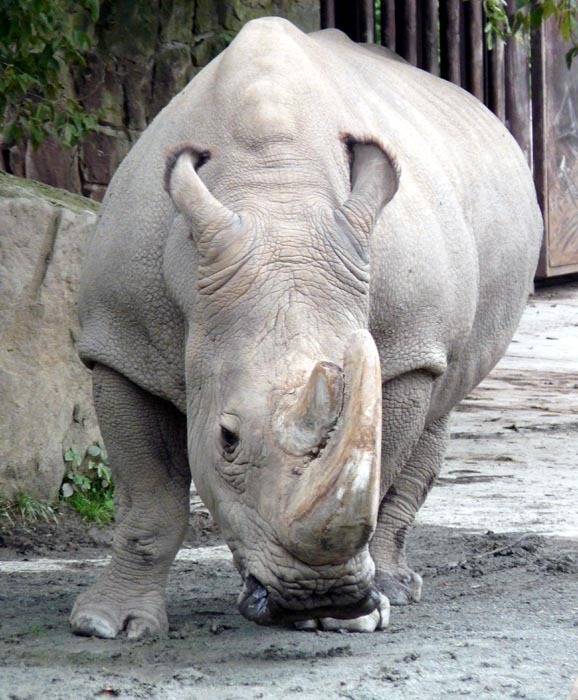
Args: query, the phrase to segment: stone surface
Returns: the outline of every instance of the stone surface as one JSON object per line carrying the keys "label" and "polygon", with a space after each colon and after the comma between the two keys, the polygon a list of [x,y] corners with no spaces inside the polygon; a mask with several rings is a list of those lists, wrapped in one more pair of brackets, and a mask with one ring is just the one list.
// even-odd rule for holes
{"label": "stone surface", "polygon": [[85,183],[82,193],[86,193],[87,185],[107,185],[119,164],[128,152],[130,147],[129,139],[123,134],[116,134],[111,128],[101,127],[99,131],[89,134],[84,140],[81,155],[81,162],[84,172]]}
{"label": "stone surface", "polygon": [[43,500],[51,500],[56,496],[65,470],[63,452],[72,444],[81,452],[99,436],[90,396],[90,374],[78,360],[73,339],[77,336],[76,297],[83,249],[96,220],[97,205],[89,200],[31,181],[0,174],[0,397],[0,496],[11,498],[21,492]]}
{"label": "stone surface", "polygon": [[73,67],[70,75],[63,75],[63,81],[88,112],[98,116],[99,132],[86,138],[78,148],[68,153],[56,153],[53,143],[34,151],[23,144],[1,148],[0,168],[12,174],[36,179],[99,200],[122,156],[161,109],[187,84],[194,74],[225,48],[242,26],[251,19],[268,15],[285,17],[305,31],[314,31],[320,27],[319,0],[143,0],[137,3],[132,0],[120,0],[114,3],[101,3],[100,19],[92,31],[94,45],[86,55],[86,65]]}
{"label": "stone surface", "polygon": [[79,173],[78,156],[75,150],[66,149],[53,138],[49,137],[35,150],[28,142],[25,155],[25,166],[26,176],[31,179],[49,183],[54,187],[66,189],[73,192],[80,191],[81,183]]}

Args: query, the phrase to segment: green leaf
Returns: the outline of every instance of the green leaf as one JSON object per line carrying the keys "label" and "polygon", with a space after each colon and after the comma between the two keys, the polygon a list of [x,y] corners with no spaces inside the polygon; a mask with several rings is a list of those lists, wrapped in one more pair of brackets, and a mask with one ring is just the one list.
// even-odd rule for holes
{"label": "green leaf", "polygon": [[40,103],[37,108],[36,113],[36,119],[41,122],[47,122],[52,119],[54,111],[52,106],[46,103]]}
{"label": "green leaf", "polygon": [[64,458],[65,462],[73,462],[76,466],[80,466],[82,462],[82,458],[80,456],[78,452],[74,447],[70,447],[65,453]]}
{"label": "green leaf", "polygon": [[542,22],[543,16],[543,9],[540,5],[536,5],[534,9],[530,12],[530,19],[532,27],[536,28],[540,26]]}
{"label": "green leaf", "polygon": [[71,484],[67,482],[62,485],[61,490],[62,497],[66,499],[70,497],[74,493],[74,489],[72,485]]}
{"label": "green leaf", "polygon": [[564,40],[569,41],[571,37],[571,26],[572,26],[570,13],[566,12],[561,16],[559,25],[559,29],[562,36]]}
{"label": "green leaf", "polygon": [[5,141],[10,143],[27,137],[35,148],[49,135],[55,135],[69,146],[76,144],[83,134],[95,127],[94,121],[77,104],[76,111],[87,117],[86,121],[79,119],[72,130],[63,126],[70,120],[68,115],[60,122],[61,128],[55,124],[60,105],[67,94],[67,88],[60,82],[63,76],[69,79],[71,65],[85,65],[83,53],[91,44],[92,28],[99,15],[99,0],[29,0],[1,0],[0,10],[0,125]]}
{"label": "green leaf", "polygon": [[91,457],[96,457],[100,456],[101,452],[101,448],[96,444],[93,444],[88,447],[87,451],[87,455]]}
{"label": "green leaf", "polygon": [[32,121],[29,126],[30,136],[33,147],[35,151],[40,145],[44,139],[45,135],[44,129],[42,127],[38,122]]}
{"label": "green leaf", "polygon": [[75,133],[74,128],[70,123],[66,123],[63,128],[61,137],[63,145],[67,147],[71,147],[74,142]]}
{"label": "green leaf", "polygon": [[90,17],[93,23],[94,23],[98,20],[100,8],[98,0],[84,0],[84,6],[88,9],[90,13]]}
{"label": "green leaf", "polygon": [[4,139],[7,144],[11,144],[19,140],[21,136],[22,132],[21,126],[17,122],[13,122],[5,126],[3,131],[3,135]]}

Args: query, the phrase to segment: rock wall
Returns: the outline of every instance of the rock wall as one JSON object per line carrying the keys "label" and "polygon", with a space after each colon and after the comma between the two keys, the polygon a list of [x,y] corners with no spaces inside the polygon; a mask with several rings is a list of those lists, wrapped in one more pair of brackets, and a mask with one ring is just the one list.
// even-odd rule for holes
{"label": "rock wall", "polygon": [[87,111],[100,114],[99,131],[88,136],[75,151],[65,151],[54,141],[48,140],[35,152],[28,143],[1,148],[0,168],[15,175],[32,178],[100,201],[114,171],[140,134],[165,104],[204,66],[223,49],[246,22],[255,17],[271,15],[286,17],[307,32],[320,28],[319,0],[138,0],[101,0],[100,17],[94,33],[94,50],[86,55],[86,68],[76,70],[68,77],[74,92]]}
{"label": "rock wall", "polygon": [[79,361],[74,347],[79,328],[76,316],[76,299],[83,249],[96,220],[97,204],[87,199],[28,180],[22,180],[0,172],[0,497],[11,498],[21,492],[43,500],[51,500],[57,495],[65,470],[63,452],[73,444],[81,453],[99,436],[90,395],[90,374]]}

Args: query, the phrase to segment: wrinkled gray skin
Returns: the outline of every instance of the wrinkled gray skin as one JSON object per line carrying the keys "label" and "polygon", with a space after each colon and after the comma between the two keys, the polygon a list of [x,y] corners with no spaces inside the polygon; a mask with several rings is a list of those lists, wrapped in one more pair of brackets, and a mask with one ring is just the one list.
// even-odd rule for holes
{"label": "wrinkled gray skin", "polygon": [[98,582],[78,598],[70,619],[74,632],[112,638],[125,628],[130,637],[167,629],[164,593],[168,570],[186,531],[190,477],[222,529],[244,581],[239,610],[261,624],[295,622],[298,627],[371,631],[387,624],[388,605],[419,601],[422,580],[405,563],[405,535],[440,468],[446,442],[448,413],[490,370],[504,352],[522,313],[536,265],[542,226],[528,167],[509,133],[478,101],[454,86],[405,64],[387,51],[355,45],[335,29],[306,36],[284,19],[255,20],[159,114],[122,164],[109,187],[97,230],[89,246],[80,295],[81,357],[93,370],[95,403],[116,479],[118,516],[112,563]]}

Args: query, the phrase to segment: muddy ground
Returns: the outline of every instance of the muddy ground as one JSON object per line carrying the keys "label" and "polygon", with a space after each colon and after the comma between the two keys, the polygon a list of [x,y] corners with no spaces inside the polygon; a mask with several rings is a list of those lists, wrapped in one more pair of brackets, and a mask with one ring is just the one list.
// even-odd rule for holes
{"label": "muddy ground", "polygon": [[431,526],[417,527],[412,538],[413,563],[424,576],[424,600],[417,606],[394,609],[388,630],[373,635],[300,632],[287,629],[260,628],[244,620],[235,610],[240,581],[223,546],[198,547],[194,539],[174,566],[169,588],[169,614],[171,629],[168,639],[147,638],[144,642],[108,641],[73,637],[66,623],[75,595],[91,582],[107,554],[107,547],[95,543],[107,538],[107,533],[80,536],[76,520],[63,528],[39,527],[40,535],[22,533],[14,539],[5,537],[3,557],[10,552],[12,567],[5,560],[1,578],[2,620],[0,631],[0,697],[8,699],[117,697],[215,700],[256,698],[351,698],[358,700],[470,697],[478,699],[525,698],[529,700],[564,700],[578,671],[578,559],[575,540],[531,534],[468,534],[460,530]]}
{"label": "muddy ground", "polygon": [[262,628],[244,620],[235,609],[240,580],[206,513],[194,511],[190,535],[173,569],[168,592],[169,639],[148,638],[141,642],[113,641],[73,637],[66,622],[75,596],[94,580],[109,553],[110,531],[94,529],[65,513],[58,524],[20,525],[0,531],[0,699],[138,698],[224,700],[268,698],[382,700],[442,700],[447,698],[565,700],[578,673],[578,368],[578,283],[540,291],[531,301],[520,330],[504,361],[456,414],[446,467],[412,534],[410,563],[424,576],[424,598],[419,605],[393,609],[389,629],[369,635]]}

